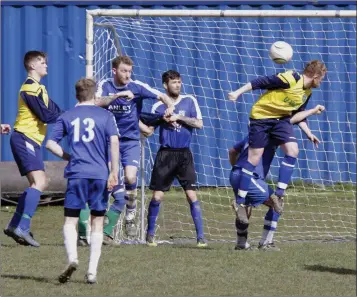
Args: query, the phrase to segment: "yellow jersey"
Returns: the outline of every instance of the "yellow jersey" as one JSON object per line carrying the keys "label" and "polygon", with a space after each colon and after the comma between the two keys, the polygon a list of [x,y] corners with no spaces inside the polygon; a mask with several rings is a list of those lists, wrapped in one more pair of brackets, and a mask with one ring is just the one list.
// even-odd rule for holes
{"label": "yellow jersey", "polygon": [[259,78],[251,82],[253,89],[268,89],[268,91],[261,95],[258,100],[251,109],[250,118],[255,119],[282,118],[282,117],[291,116],[294,111],[296,111],[308,100],[312,93],[312,88],[304,89],[304,80],[302,75],[301,77],[298,73],[291,71],[286,71],[285,73],[281,73],[272,76]]}
{"label": "yellow jersey", "polygon": [[32,77],[28,77],[21,87],[18,97],[18,111],[14,127],[15,130],[23,134],[37,143],[41,145],[46,135],[47,127],[47,123],[53,123],[61,113],[60,109],[48,96],[46,88]]}

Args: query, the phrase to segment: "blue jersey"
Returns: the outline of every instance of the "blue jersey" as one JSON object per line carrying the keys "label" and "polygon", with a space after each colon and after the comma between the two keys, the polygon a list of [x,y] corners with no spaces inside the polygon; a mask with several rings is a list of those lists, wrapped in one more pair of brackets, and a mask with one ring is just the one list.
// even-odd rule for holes
{"label": "blue jersey", "polygon": [[[255,169],[253,173],[255,177],[261,179],[265,179],[268,173],[276,151],[277,146],[275,145],[270,141],[266,147],[265,147],[263,155],[261,159]],[[243,168],[243,164],[248,160],[248,148],[249,144],[248,141],[248,137],[245,138],[245,139],[240,142],[236,143],[233,148],[238,152],[240,152],[238,159],[236,163],[233,167],[234,168]]]}
{"label": "blue jersey", "polygon": [[[162,147],[175,148],[189,148],[191,140],[193,128],[187,125],[180,123],[175,127],[172,125],[165,122],[160,124],[159,132],[160,136],[160,143]],[[202,119],[202,115],[196,99],[190,95],[181,95],[174,104],[175,106],[175,113],[183,116],[193,118]],[[152,113],[160,114],[164,114],[166,107],[162,102],[158,102],[152,106]]]}
{"label": "blue jersey", "polygon": [[132,81],[124,86],[116,86],[112,77],[101,81],[98,86],[96,94],[96,97],[107,96],[113,95],[123,91],[131,91],[134,95],[134,99],[128,101],[126,98],[117,98],[106,108],[114,114],[118,128],[120,132],[120,137],[123,138],[138,140],[140,139],[139,118],[142,108],[142,99],[157,99],[160,92],[139,81]]}
{"label": "blue jersey", "polygon": [[49,139],[58,142],[67,135],[71,158],[65,169],[64,177],[68,178],[107,179],[109,174],[108,163],[108,139],[112,136],[118,135],[118,130],[116,126],[115,120],[112,114],[106,110],[93,105],[80,105],[68,111],[58,118],[51,135]]}

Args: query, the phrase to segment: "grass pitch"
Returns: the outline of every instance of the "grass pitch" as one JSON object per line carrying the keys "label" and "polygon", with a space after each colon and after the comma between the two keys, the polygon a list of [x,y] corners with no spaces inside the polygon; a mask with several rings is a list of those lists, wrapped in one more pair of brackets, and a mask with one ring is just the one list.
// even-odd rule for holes
{"label": "grass pitch", "polygon": [[[294,295],[305,296],[349,296],[356,295],[356,241],[326,242],[283,242],[279,243],[282,252],[234,251],[234,243],[211,243],[207,249],[197,249],[194,244],[161,245],[156,248],[151,248],[141,245],[123,245],[119,247],[103,247],[98,274],[98,285],[88,285],[83,281],[88,264],[89,248],[79,248],[80,269],[74,273],[71,282],[63,285],[58,283],[57,278],[66,265],[66,259],[62,236],[63,210],[60,206],[41,206],[34,217],[32,229],[41,245],[39,249],[20,246],[1,233],[1,267],[0,296],[153,296],[290,296]],[[14,209],[1,208],[1,227],[5,226]],[[234,236],[234,229],[230,231]]]}

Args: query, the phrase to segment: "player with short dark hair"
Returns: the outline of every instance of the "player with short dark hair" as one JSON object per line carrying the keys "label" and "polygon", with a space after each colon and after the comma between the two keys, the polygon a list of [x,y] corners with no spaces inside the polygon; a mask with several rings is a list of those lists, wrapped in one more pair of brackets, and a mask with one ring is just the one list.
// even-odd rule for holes
{"label": "player with short dark hair", "polygon": [[47,178],[44,169],[44,164],[42,156],[41,147],[43,141],[46,135],[47,128],[47,124],[54,123],[61,113],[60,109],[49,97],[46,89],[44,85],[40,84],[41,79],[47,75],[47,68],[46,53],[38,51],[28,51],[24,57],[24,64],[28,75],[20,90],[18,100],[18,112],[13,132],[10,139],[11,150],[20,172],[21,176],[26,176],[30,186],[24,191],[19,199],[17,207],[15,212],[4,232],[8,236],[12,237],[18,244],[40,247],[39,243],[33,239],[30,229],[31,219],[37,208],[42,193],[47,186]]}
{"label": "player with short dark hair", "polygon": [[[113,114],[95,105],[95,99],[96,83],[90,79],[80,79],[75,86],[77,98],[79,102],[76,107],[63,114],[57,121],[46,145],[47,149],[57,156],[69,162],[65,169],[64,177],[68,179],[64,205],[65,222],[63,227],[64,241],[68,259],[68,265],[65,271],[58,277],[61,283],[67,282],[78,266],[77,243],[77,234],[76,227],[81,209],[85,208],[87,202],[91,211],[91,235],[89,268],[86,277],[88,283],[96,283],[97,268],[100,256],[103,239],[103,223],[108,201],[107,187],[110,191],[118,183],[119,161],[119,148],[118,131]],[[58,144],[66,135],[68,139],[70,153],[64,152],[63,148]],[[110,143],[111,163],[110,174],[108,168],[108,139]]]}
{"label": "player with short dark hair", "polygon": [[[176,177],[184,190],[188,201],[190,205],[191,214],[195,225],[197,236],[197,247],[203,247],[207,246],[204,236],[201,207],[196,194],[196,175],[192,153],[190,149],[190,145],[193,129],[201,129],[203,126],[202,115],[196,99],[190,95],[180,95],[182,83],[180,74],[177,71],[169,70],[162,75],[162,82],[167,94],[172,101],[175,107],[175,113],[170,116],[164,116],[164,122],[159,125],[160,145],[161,145],[156,157],[151,177],[150,188],[153,192],[148,211],[148,223],[146,241],[148,246],[156,246],[157,244],[154,240],[156,220],[159,214],[160,204],[165,192],[170,190],[171,185]],[[165,109],[163,103],[159,102],[152,106],[152,113],[164,115]]]}
{"label": "player with short dark hair", "polygon": [[248,222],[244,208],[244,203],[251,181],[255,168],[258,164],[264,152],[264,149],[268,144],[271,139],[284,150],[285,156],[280,166],[278,183],[274,195],[278,197],[274,201],[274,207],[276,212],[281,213],[282,209],[280,205],[277,201],[284,196],[284,193],[291,179],[298,155],[298,147],[290,119],[292,112],[304,110],[311,96],[313,88],[318,88],[327,71],[326,66],[321,61],[313,60],[307,64],[302,75],[294,71],[288,71],[275,75],[259,77],[235,91],[228,94],[228,98],[235,102],[239,96],[248,91],[259,89],[266,89],[266,91],[253,106],[250,114],[249,129],[249,140],[248,159],[243,165],[238,194],[239,198],[239,210],[240,217],[243,222]]}

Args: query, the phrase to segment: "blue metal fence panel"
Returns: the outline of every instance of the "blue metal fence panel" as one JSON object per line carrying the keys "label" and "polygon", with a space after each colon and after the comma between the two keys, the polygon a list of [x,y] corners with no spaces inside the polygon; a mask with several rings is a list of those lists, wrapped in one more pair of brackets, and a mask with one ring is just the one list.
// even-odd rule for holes
{"label": "blue metal fence panel", "polygon": [[[86,9],[99,8],[95,6],[62,5],[58,6],[54,4],[43,6],[3,6],[1,11],[2,37],[1,50],[2,54],[1,73],[1,122],[13,124],[17,113],[17,99],[18,91],[26,75],[23,66],[22,58],[26,51],[37,49],[42,50],[48,53],[49,75],[42,80],[46,86],[51,97],[62,109],[66,110],[75,105],[74,85],[77,80],[85,75],[85,19]],[[333,170],[341,175],[334,178],[339,181],[351,181],[356,182],[356,169],[355,162],[356,158],[353,146],[356,142],[355,136],[346,133],[343,139],[336,139],[336,144],[328,140],[335,146],[331,150],[351,151],[350,160],[336,160],[336,155],[330,158],[328,154],[318,156],[318,158],[325,158],[325,162],[329,167],[322,170]],[[276,9],[270,5],[253,6],[246,5],[236,6],[223,6],[196,6],[187,8],[220,9]],[[13,159],[9,143],[9,136],[3,136],[1,140],[1,161],[12,161]],[[312,5],[307,5],[300,7],[285,5],[279,9],[317,9]],[[325,90],[326,97],[322,100],[327,104],[333,104],[333,98],[329,98],[329,91]],[[44,151],[44,160],[57,160],[54,156]],[[333,5],[328,5],[319,8],[324,9],[341,9],[341,7]],[[225,143],[217,144],[217,151],[212,153],[219,155],[219,151]],[[349,5],[342,8],[355,10],[357,5]],[[215,67],[220,67],[220,61],[212,61]],[[217,184],[216,181],[208,181],[203,182],[209,185]],[[351,129],[342,123],[339,129]],[[351,110],[356,109],[355,103],[347,107]],[[213,83],[218,81],[216,77],[210,77]],[[118,6],[105,6],[105,8],[121,8]],[[340,105],[341,111],[346,110],[346,106]],[[353,66],[356,62],[351,60],[348,65]],[[237,130],[246,129],[237,124]],[[211,110],[207,109],[201,112],[208,114]],[[153,6],[154,10],[165,6]],[[125,7],[126,8],[141,8],[139,6]],[[330,32],[330,39],[333,40],[333,32]],[[214,133],[224,133],[221,131],[210,131]],[[187,7],[179,6],[179,10]],[[352,86],[344,85],[346,89]],[[316,156],[306,156],[314,159]],[[335,120],[341,121],[342,113],[340,118]],[[200,164],[198,158],[195,163]],[[357,59],[350,56],[349,59]],[[205,134],[211,132],[205,130]],[[322,127],[323,130],[329,127]],[[301,168],[308,168],[306,165]],[[231,117],[228,112],[227,117]],[[333,162],[328,162],[332,158]],[[330,150],[327,146],[326,151]]]}

